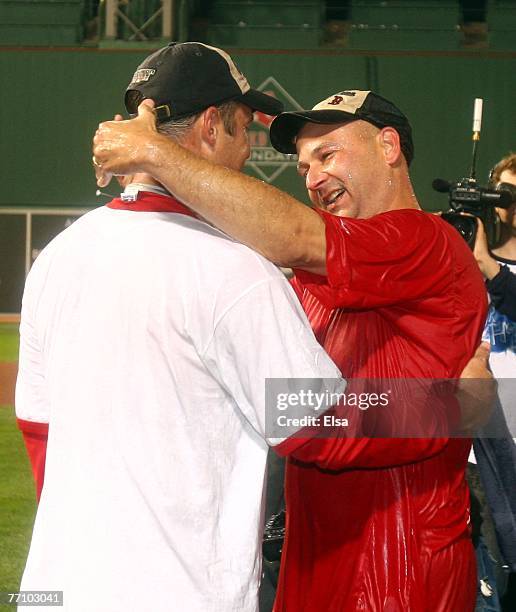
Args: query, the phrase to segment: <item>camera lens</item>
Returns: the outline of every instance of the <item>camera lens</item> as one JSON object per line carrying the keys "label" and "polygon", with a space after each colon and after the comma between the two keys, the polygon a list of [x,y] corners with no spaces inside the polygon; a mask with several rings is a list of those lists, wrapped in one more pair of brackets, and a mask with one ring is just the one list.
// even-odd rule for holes
{"label": "camera lens", "polygon": [[473,248],[475,240],[477,227],[475,218],[461,215],[457,213],[443,213],[442,218],[455,227],[470,247]]}

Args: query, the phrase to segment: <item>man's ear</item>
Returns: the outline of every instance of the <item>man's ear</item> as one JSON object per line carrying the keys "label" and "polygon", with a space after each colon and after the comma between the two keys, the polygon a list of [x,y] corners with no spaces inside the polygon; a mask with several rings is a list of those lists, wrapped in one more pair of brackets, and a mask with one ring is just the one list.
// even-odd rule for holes
{"label": "man's ear", "polygon": [[219,112],[214,106],[209,106],[201,115],[200,133],[202,141],[211,148],[215,146],[219,132],[221,128],[221,120]]}
{"label": "man's ear", "polygon": [[383,127],[378,135],[379,143],[383,151],[386,162],[392,166],[396,165],[400,160],[402,155],[399,134],[393,127]]}

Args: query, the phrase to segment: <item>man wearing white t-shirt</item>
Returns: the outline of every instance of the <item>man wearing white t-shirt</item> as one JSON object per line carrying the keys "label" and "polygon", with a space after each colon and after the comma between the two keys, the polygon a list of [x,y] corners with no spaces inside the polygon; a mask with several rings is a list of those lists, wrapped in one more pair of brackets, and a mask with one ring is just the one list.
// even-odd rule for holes
{"label": "man wearing white t-shirt", "polygon": [[[16,411],[39,479],[45,478],[21,589],[27,591],[62,591],[64,607],[55,608],[69,611],[152,612],[256,612],[259,579],[263,489],[267,451],[265,419],[265,378],[333,379],[327,390],[343,390],[339,371],[317,343],[306,318],[286,279],[269,261],[202,221],[147,175],[138,174],[120,197],[82,217],[44,248],[29,274],[23,300],[19,373],[16,395]],[[136,72],[125,96],[129,110],[138,100],[142,83],[170,96],[162,108],[164,133],[216,163],[239,170],[250,153],[246,131],[255,110],[274,115],[282,109],[277,100],[251,89],[228,55],[217,49],[196,43],[172,44],[150,56]],[[48,445],[45,464],[43,440],[48,426]]]}

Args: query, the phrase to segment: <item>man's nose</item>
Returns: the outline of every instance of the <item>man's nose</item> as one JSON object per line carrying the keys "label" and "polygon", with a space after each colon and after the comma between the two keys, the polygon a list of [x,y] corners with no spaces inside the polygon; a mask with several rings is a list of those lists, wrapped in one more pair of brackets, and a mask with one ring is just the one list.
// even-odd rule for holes
{"label": "man's nose", "polygon": [[327,173],[323,172],[320,166],[316,165],[310,167],[306,175],[305,180],[306,188],[310,191],[316,191],[323,184],[327,177]]}

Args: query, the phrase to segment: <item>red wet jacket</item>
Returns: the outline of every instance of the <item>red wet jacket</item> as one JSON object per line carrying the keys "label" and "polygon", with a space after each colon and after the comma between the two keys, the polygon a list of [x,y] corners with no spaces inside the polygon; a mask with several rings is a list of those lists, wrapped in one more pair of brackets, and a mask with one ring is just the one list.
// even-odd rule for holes
{"label": "red wet jacket", "polygon": [[[468,440],[442,438],[393,439],[355,439],[311,441],[297,448],[288,459],[286,480],[287,530],[275,611],[310,612],[395,612],[465,612],[473,610],[476,592],[476,568],[468,531],[469,501],[464,475],[470,444]],[[486,312],[486,290],[473,256],[456,230],[437,217],[417,210],[396,210],[359,221],[320,213],[326,225],[328,277],[298,271],[293,283],[317,337],[347,378],[457,378],[479,343]],[[291,454],[288,440],[278,449],[284,454]]]}

